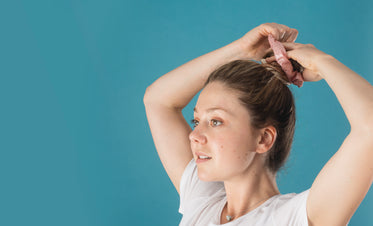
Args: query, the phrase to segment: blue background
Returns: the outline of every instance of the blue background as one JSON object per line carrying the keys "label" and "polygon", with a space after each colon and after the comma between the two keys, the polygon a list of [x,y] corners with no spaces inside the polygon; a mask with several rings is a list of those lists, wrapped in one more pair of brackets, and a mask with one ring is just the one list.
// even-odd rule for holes
{"label": "blue background", "polygon": [[[372,42],[373,1],[327,1],[323,0],[303,1],[268,1],[218,0],[158,1],[82,0],[40,1],[13,0],[0,2],[0,105],[0,225],[9,226],[17,225],[60,226],[179,225],[182,216],[178,213],[179,198],[158,157],[147,122],[143,102],[143,96],[146,88],[159,77],[190,60],[228,44],[262,23],[277,22],[299,30],[297,42],[313,44],[319,49],[333,56],[373,84],[373,47]],[[309,188],[320,170],[339,148],[351,128],[336,97],[324,80],[315,83],[305,83],[301,89],[293,88],[297,107],[296,133],[292,152],[285,171],[279,174],[278,185],[281,193],[300,192]],[[371,189],[350,221],[350,225],[373,225],[373,194]],[[192,117],[192,109],[197,101],[195,97],[183,112],[188,122]]]}

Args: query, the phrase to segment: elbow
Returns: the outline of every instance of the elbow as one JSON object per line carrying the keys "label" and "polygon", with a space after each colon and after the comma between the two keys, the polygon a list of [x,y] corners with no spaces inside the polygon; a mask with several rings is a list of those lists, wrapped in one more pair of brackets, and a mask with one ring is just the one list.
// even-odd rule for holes
{"label": "elbow", "polygon": [[371,119],[367,119],[363,121],[365,122],[358,123],[360,124],[352,125],[351,126],[351,132],[356,131],[354,132],[360,133],[362,138],[365,137],[370,140],[373,141],[373,120]]}
{"label": "elbow", "polygon": [[373,139],[373,109],[368,115],[368,117],[365,122],[364,122],[362,126],[364,131],[371,135],[372,141]]}
{"label": "elbow", "polygon": [[373,117],[372,120],[369,120],[366,125],[365,127],[365,131],[371,135],[372,141],[373,139]]}
{"label": "elbow", "polygon": [[165,107],[171,109],[183,110],[184,106],[179,106],[175,104],[172,104],[176,102],[168,101],[164,101],[170,99],[168,96],[161,92],[155,86],[153,89],[151,85],[146,88],[143,98],[143,102],[146,108],[147,107],[153,106],[152,107],[156,106],[160,107],[159,106]]}
{"label": "elbow", "polygon": [[145,106],[146,105],[150,102],[150,95],[151,97],[149,90],[150,86],[148,86],[145,91],[143,98],[143,102]]}
{"label": "elbow", "polygon": [[145,91],[143,98],[143,102],[145,106],[145,107],[150,105],[154,105],[155,103],[159,103],[159,100],[158,100],[160,96],[158,95],[156,91],[153,90],[151,86],[148,86]]}

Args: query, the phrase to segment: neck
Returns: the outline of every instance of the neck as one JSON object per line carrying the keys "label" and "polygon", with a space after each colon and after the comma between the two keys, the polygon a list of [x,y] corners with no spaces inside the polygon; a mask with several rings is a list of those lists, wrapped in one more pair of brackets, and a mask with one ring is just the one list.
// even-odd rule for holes
{"label": "neck", "polygon": [[224,183],[227,199],[227,203],[223,210],[224,216],[222,214],[222,218],[224,218],[228,215],[235,219],[249,212],[257,207],[273,196],[279,194],[280,194],[276,182],[276,176],[263,169],[263,167],[257,164],[257,166],[254,164],[244,173],[228,180],[224,181]]}

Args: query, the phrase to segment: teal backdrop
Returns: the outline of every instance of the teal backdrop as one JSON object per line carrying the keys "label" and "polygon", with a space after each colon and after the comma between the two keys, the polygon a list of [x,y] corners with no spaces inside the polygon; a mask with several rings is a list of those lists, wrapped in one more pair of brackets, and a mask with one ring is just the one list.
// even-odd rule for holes
{"label": "teal backdrop", "polygon": [[[373,84],[373,25],[373,1],[319,0],[308,1],[190,0],[186,1],[114,0],[44,0],[13,0],[1,2],[0,13],[0,105],[0,225],[9,226],[112,226],[135,225],[178,225],[182,216],[178,213],[179,197],[164,169],[157,154],[146,118],[143,100],[145,89],[159,77],[192,59],[219,48],[241,37],[252,28],[267,22],[276,22],[298,29],[299,33],[297,42],[305,44],[312,43],[319,49],[333,56]],[[300,192],[309,188],[322,168],[338,149],[351,128],[336,97],[325,81],[312,83],[305,83],[302,88],[292,87],[296,99],[297,115],[296,133],[291,155],[285,170],[279,174],[278,185],[281,193]],[[354,226],[373,225],[373,193],[371,188],[349,223]],[[182,112],[189,122],[197,96]]]}

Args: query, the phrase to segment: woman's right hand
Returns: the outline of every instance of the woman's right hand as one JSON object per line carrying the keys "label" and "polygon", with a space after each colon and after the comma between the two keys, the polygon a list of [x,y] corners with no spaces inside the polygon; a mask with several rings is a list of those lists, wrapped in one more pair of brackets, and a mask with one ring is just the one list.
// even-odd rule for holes
{"label": "woman's right hand", "polygon": [[253,29],[245,34],[244,36],[237,40],[250,58],[258,61],[266,56],[270,52],[272,51],[268,41],[268,35],[272,34],[275,39],[281,42],[293,42],[297,39],[298,31],[295,29],[293,29],[281,24],[273,23],[264,23]]}
{"label": "woman's right hand", "polygon": [[[310,81],[314,82],[323,79],[318,69],[318,63],[322,60],[333,58],[331,56],[322,51],[317,49],[314,45],[310,44],[293,43],[285,42],[281,44],[286,48],[286,53],[289,58],[294,60],[301,64],[304,69],[302,73],[302,78],[303,76],[304,81]],[[270,62],[276,61],[275,56],[272,56],[265,59],[267,63],[272,63]]]}

